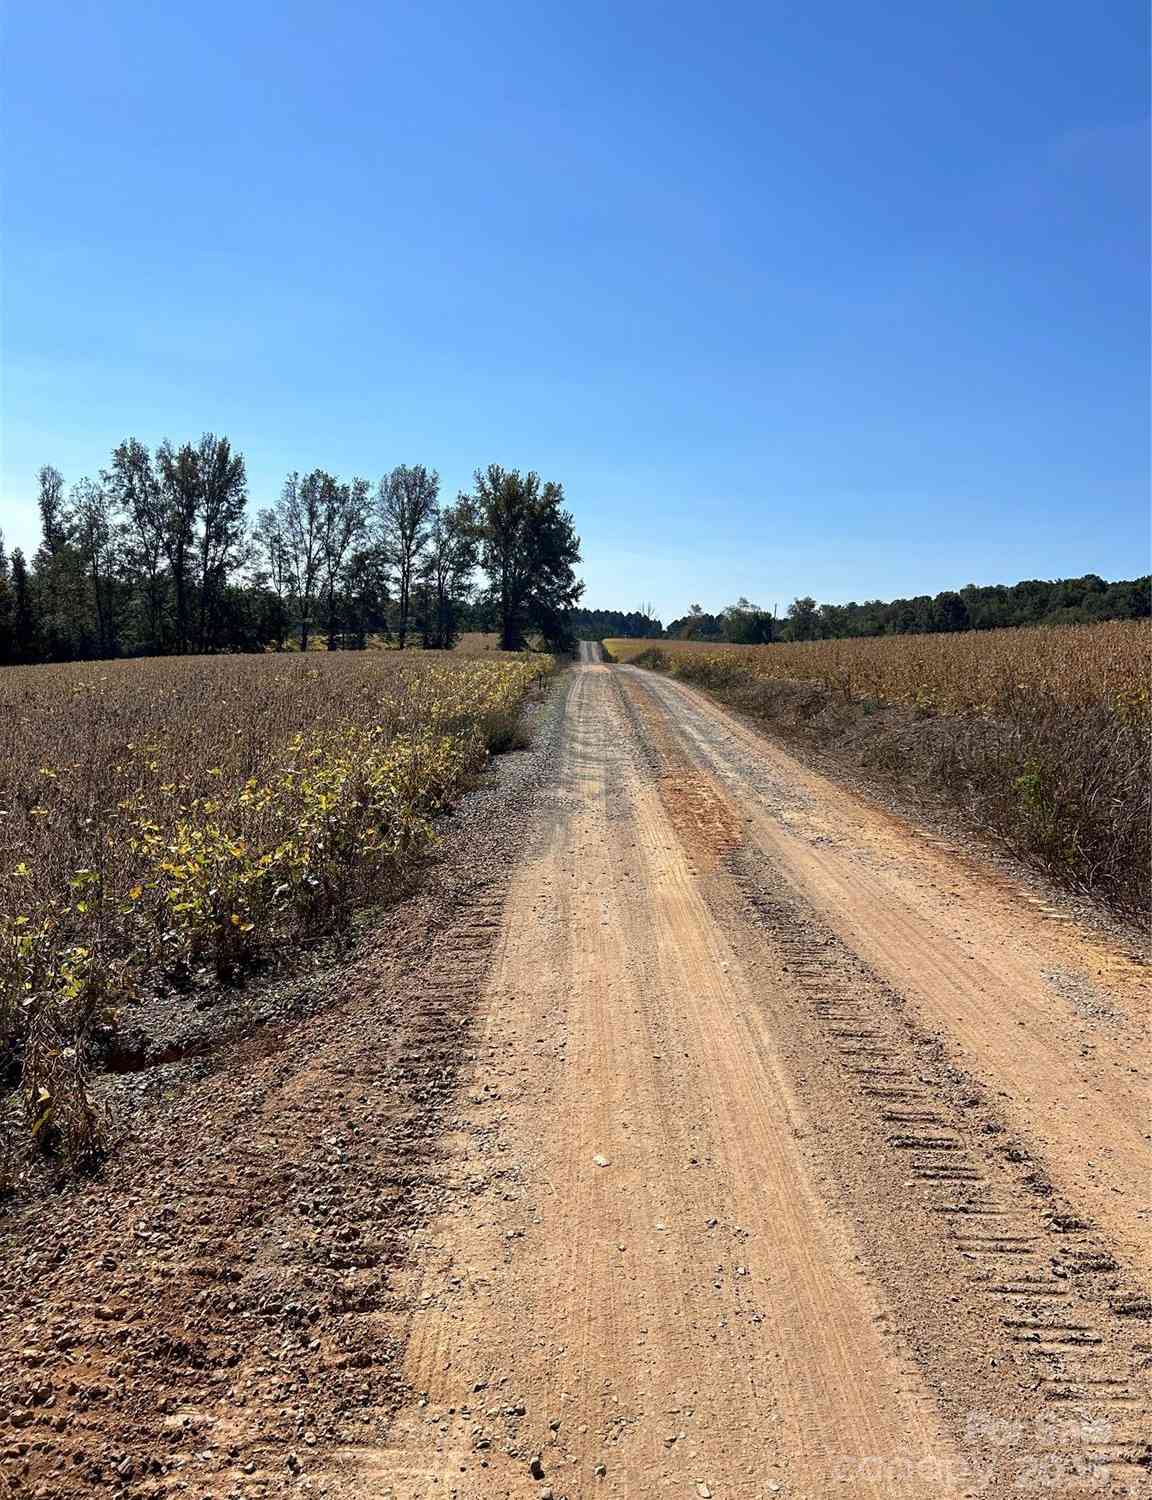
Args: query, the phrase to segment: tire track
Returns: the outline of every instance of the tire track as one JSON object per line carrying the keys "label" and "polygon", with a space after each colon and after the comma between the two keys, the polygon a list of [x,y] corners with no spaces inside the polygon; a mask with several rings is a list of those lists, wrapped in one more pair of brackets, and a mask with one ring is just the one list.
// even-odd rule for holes
{"label": "tire track", "polygon": [[[983,1453],[978,1470],[996,1485],[1070,1473],[1084,1486],[1124,1494],[1143,1488],[1149,1466],[1148,1299],[1101,1232],[1060,1196],[1033,1150],[1010,1132],[983,1089],[952,1062],[941,1039],[916,1026],[902,997],[837,936],[757,846],[730,836],[738,820],[729,789],[690,761],[691,745],[660,706],[630,685],[634,722],[641,725],[669,814],[682,837],[711,863],[713,907],[735,926],[741,906],[754,922],[769,974],[785,975],[804,1013],[776,1022],[795,1031],[792,1054],[806,1070],[819,1050],[833,1063],[860,1134],[868,1177],[841,1185],[863,1213],[865,1196],[888,1187],[886,1245],[871,1241],[875,1265],[897,1300],[924,1303],[907,1277],[892,1273],[900,1259],[931,1267],[937,1241],[939,1274],[922,1295],[948,1301],[948,1318],[935,1317],[936,1341],[918,1340],[915,1323],[905,1330],[931,1380],[944,1396],[962,1378],[956,1361],[941,1357],[939,1330],[949,1327],[954,1343],[970,1338],[997,1367],[1010,1371],[1015,1389],[974,1379],[986,1418],[1030,1431],[1036,1439],[1024,1456]],[[828,1132],[841,1128],[841,1103],[830,1085],[818,1093]],[[899,1164],[899,1176],[876,1172],[882,1155]],[[902,1195],[916,1194],[922,1212],[911,1216]]]}
{"label": "tire track", "polygon": [[[577,675],[559,780],[558,817],[513,881],[497,962],[489,979],[476,1066],[464,1093],[473,1102],[486,1084],[492,1102],[463,1109],[455,1200],[429,1231],[420,1257],[426,1265],[404,1367],[416,1397],[397,1417],[387,1444],[342,1473],[341,1494],[538,1496],[543,1482],[559,1499],[677,1493],[932,1497],[966,1492],[963,1458],[946,1437],[877,1286],[862,1273],[853,1225],[827,1203],[804,1103],[791,1086],[744,962],[745,923],[733,932],[708,911],[691,852],[678,838],[610,671],[591,666]],[[677,816],[712,815],[688,785]]]}

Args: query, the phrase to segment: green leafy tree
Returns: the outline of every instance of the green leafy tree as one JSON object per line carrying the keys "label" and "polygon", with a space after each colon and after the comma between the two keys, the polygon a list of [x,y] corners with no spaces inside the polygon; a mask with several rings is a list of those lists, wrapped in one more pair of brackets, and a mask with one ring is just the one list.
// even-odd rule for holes
{"label": "green leafy tree", "polygon": [[459,633],[461,613],[467,603],[478,558],[480,541],[475,505],[470,497],[462,494],[454,505],[442,508],[435,515],[430,530],[427,559],[424,566],[424,582],[427,592],[425,635],[427,645],[439,649],[451,649]]}
{"label": "green leafy tree", "polygon": [[175,647],[178,652],[187,652],[190,646],[194,573],[194,548],[197,515],[200,502],[200,479],[198,453],[194,445],[185,442],[178,450],[166,439],[157,451],[156,465],[159,488],[162,543],[172,589]]}
{"label": "green leafy tree", "polygon": [[301,652],[307,651],[314,620],[323,559],[323,523],[325,511],[338,482],[324,470],[314,470],[302,478],[295,471],[287,477],[272,522],[299,626]]}
{"label": "green leafy tree", "polygon": [[[195,451],[197,483],[196,536],[196,558],[198,590],[196,636],[199,651],[209,651],[221,644],[223,633],[222,627],[230,581],[250,554],[246,546],[246,521],[247,483],[244,457],[233,449],[228,438],[205,433]],[[229,612],[236,619],[234,607]]]}
{"label": "green leafy tree", "polygon": [[773,620],[771,615],[742,595],[734,604],[727,607],[722,614],[726,639],[730,642],[742,644],[765,644],[773,639]]}
{"label": "green leafy tree", "polygon": [[793,600],[788,609],[791,639],[795,641],[805,641],[818,639],[820,631],[819,613],[815,599],[809,596],[803,596]]}
{"label": "green leafy tree", "polygon": [[121,609],[121,591],[119,578],[118,531],[108,493],[103,485],[85,478],[72,488],[70,510],[75,548],[83,573],[87,617],[82,623],[85,634],[93,640],[95,654],[102,658],[116,655],[119,648],[119,628]]}
{"label": "green leafy tree", "polygon": [[11,556],[12,625],[13,656],[18,661],[31,661],[37,659],[40,643],[37,616],[28,569],[22,550],[16,547]]}
{"label": "green leafy tree", "polygon": [[961,595],[955,591],[943,591],[935,597],[933,609],[935,629],[941,632],[952,632],[968,630],[970,623],[968,609]]}
{"label": "green leafy tree", "polygon": [[170,593],[165,560],[165,514],[158,477],[149,450],[135,438],[128,438],[114,449],[110,466],[101,476],[121,521],[120,556],[130,596],[128,628],[135,648],[153,654],[162,652],[169,644],[167,613]]}
{"label": "green leafy tree", "polygon": [[528,628],[539,629],[550,646],[563,647],[571,641],[569,614],[584,590],[573,569],[580,560],[580,545],[571,514],[563,508],[563,486],[554,482],[542,482],[535,472],[522,473],[494,464],[475,472],[475,504],[480,541],[480,564],[488,578],[490,595],[499,613],[502,650],[522,650]]}
{"label": "green leafy tree", "polygon": [[377,516],[380,545],[390,566],[395,569],[398,600],[398,640],[400,648],[404,648],[410,625],[413,586],[418,580],[437,508],[439,476],[422,465],[399,465],[380,480],[377,497]]}
{"label": "green leafy tree", "polygon": [[321,572],[328,650],[336,649],[342,612],[346,612],[348,588],[347,571],[358,543],[367,536],[370,504],[370,487],[367,479],[355,478],[349,482],[338,483],[326,489],[321,516]]}

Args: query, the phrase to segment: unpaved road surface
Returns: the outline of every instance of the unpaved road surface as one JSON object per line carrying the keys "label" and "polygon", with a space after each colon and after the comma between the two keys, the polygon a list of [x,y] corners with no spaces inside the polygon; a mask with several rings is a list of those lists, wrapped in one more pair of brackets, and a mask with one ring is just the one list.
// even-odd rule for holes
{"label": "unpaved road surface", "polygon": [[0,1437],[18,1493],[281,1494],[486,1500],[490,1497],[905,1497],[1147,1493],[1150,1257],[1147,971],[1141,960],[948,845],[835,786],[692,690],[639,670],[604,665],[589,646],[557,692],[546,757],[501,836],[465,829],[466,866],[424,914],[419,963],[383,951],[360,962],[333,1008],[294,1031],[274,1055],[233,1055],[143,1131],[114,1179],[11,1228],[18,1295],[2,1333],[17,1362],[22,1338],[34,1353],[0,1410]]}

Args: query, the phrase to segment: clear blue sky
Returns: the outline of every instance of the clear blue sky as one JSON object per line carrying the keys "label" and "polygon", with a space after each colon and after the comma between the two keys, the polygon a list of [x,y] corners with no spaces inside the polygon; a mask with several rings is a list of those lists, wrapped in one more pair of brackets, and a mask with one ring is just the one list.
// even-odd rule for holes
{"label": "clear blue sky", "polygon": [[254,502],[267,503],[290,467],[376,474],[402,460],[436,465],[450,495],[492,459],[562,480],[584,540],[588,604],[624,608],[650,598],[668,618],[696,600],[713,609],[742,593],[768,605],[803,592],[834,601],[1087,571],[1126,577],[1148,569],[1147,39],[1144,0],[1003,0],[758,3],[312,3],[59,2],[8,7],[4,45],[3,438],[0,519],[12,543],[34,544],[34,470],[53,461],[70,481],[99,468],[116,440],[227,432],[247,455]]}

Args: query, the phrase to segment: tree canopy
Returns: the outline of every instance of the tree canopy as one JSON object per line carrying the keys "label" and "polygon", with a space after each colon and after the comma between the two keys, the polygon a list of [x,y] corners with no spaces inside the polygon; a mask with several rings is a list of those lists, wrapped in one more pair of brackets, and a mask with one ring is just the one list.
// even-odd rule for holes
{"label": "tree canopy", "polygon": [[518,649],[531,631],[558,647],[572,638],[571,612],[583,588],[574,573],[581,550],[560,484],[492,465],[476,473],[477,493],[442,505],[436,471],[418,464],[395,465],[374,482],[362,476],[343,478],[321,467],[286,475],[278,499],[250,514],[245,460],[227,438],[208,433],[195,442],[162,442],[154,451],[132,436],[114,448],[106,471],[68,487],[58,469],[45,464],[37,481],[42,540],[30,564],[18,547],[9,556],[0,534],[0,663],[192,652],[365,647],[372,638],[449,649],[463,629],[500,629],[504,645]]}
{"label": "tree canopy", "polygon": [[568,616],[584,590],[573,569],[580,560],[580,545],[571,514],[562,508],[563,492],[560,483],[542,481],[534,471],[525,474],[493,464],[475,473],[474,503],[480,544],[480,563],[489,580],[488,594],[498,613],[502,649],[517,650],[523,646],[526,630],[538,629],[548,644],[561,648],[573,639]]}

